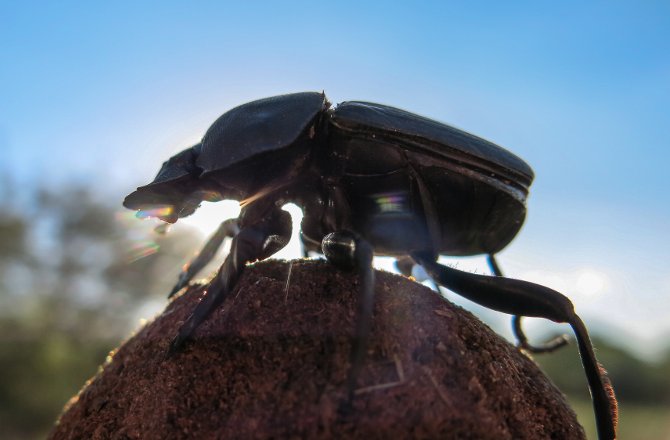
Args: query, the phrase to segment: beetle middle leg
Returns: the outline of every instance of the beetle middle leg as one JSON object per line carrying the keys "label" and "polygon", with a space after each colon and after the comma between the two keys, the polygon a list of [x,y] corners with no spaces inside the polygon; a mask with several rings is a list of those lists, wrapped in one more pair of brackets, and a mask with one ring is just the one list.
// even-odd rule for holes
{"label": "beetle middle leg", "polygon": [[343,269],[356,269],[361,276],[361,289],[358,304],[355,332],[350,355],[350,366],[347,381],[348,403],[352,403],[357,379],[363,364],[372,321],[374,302],[374,269],[372,265],[372,260],[374,252],[371,244],[356,234],[346,231],[341,231],[328,234],[322,239],[322,250],[329,262]]}
{"label": "beetle middle leg", "polygon": [[394,263],[395,269],[404,276],[409,278],[410,277],[414,277],[418,283],[422,283],[427,280],[430,280],[433,289],[442,295],[444,294],[437,283],[425,273],[418,275],[418,277],[415,275],[414,268],[418,266],[422,270],[421,266],[416,264],[410,257],[407,256],[397,257]]}
{"label": "beetle middle leg", "polygon": [[258,217],[246,216],[244,212],[240,215],[240,229],[233,239],[230,252],[215,277],[207,287],[201,300],[178,331],[170,346],[169,353],[177,351],[193,332],[226,297],[231,292],[244,269],[246,263],[266,258],[275,253],[286,245],[290,238],[292,227],[290,213],[275,207],[272,211]]}
{"label": "beetle middle leg", "polygon": [[596,419],[596,424],[600,439],[614,439],[616,434],[617,406],[613,390],[605,373],[597,360],[586,328],[579,316],[575,313],[573,305],[569,299],[560,293],[544,286],[524,281],[497,276],[486,276],[465,272],[439,264],[430,253],[414,252],[410,255],[417,263],[422,265],[437,282],[464,297],[483,306],[501,312],[521,316],[539,317],[562,323],[568,323],[574,331],[593,402]]}
{"label": "beetle middle leg", "polygon": [[[560,335],[540,345],[533,345],[529,343],[521,325],[522,316],[518,315],[514,315],[512,318],[512,326],[514,335],[517,341],[517,346],[529,352],[534,354],[551,352],[560,348],[568,344],[568,339],[567,335]],[[488,254],[487,259],[488,265],[495,276],[503,277],[502,272],[493,254]]]}

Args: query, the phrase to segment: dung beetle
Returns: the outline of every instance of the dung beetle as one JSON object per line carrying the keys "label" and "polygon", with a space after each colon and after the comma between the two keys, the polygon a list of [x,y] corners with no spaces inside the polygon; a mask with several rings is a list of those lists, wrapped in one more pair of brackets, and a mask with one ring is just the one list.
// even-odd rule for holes
{"label": "dung beetle", "polygon": [[[347,383],[350,401],[363,360],[372,318],[374,287],[373,255],[394,256],[402,273],[409,274],[413,265],[421,265],[436,283],[488,308],[514,316],[514,330],[521,347],[531,351],[551,351],[566,342],[561,339],[539,347],[529,345],[519,323],[522,316],[541,317],[572,326],[592,396],[599,439],[615,439],[616,401],[608,379],[597,361],[586,328],[567,297],[542,285],[503,277],[494,255],[505,247],[520,230],[526,214],[526,198],[535,173],[522,159],[493,143],[453,127],[389,106],[365,102],[344,102],[332,108],[323,93],[307,92],[277,96],[254,101],[229,110],[216,120],[198,144],[179,153],[165,162],[154,180],[125,197],[124,206],[170,223],[193,213],[202,201],[239,200],[242,208],[238,218],[225,220],[197,256],[182,272],[170,296],[182,289],[212,258],[225,238],[232,238],[230,251],[218,272],[205,289],[204,296],[172,341],[170,352],[176,351],[231,291],[248,262],[268,258],[286,245],[293,231],[290,215],[280,207],[291,202],[302,208],[301,240],[307,251],[320,251],[330,262],[342,268],[357,270],[362,280]],[[462,256],[486,254],[494,276],[467,273],[436,262],[439,255]]]}

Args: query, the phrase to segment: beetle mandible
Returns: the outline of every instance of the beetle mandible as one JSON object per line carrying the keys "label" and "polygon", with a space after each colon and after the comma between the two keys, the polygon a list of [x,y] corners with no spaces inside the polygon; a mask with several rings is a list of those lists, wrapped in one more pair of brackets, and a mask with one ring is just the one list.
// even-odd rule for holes
{"label": "beetle mandible", "polygon": [[[200,302],[174,338],[170,350],[177,350],[231,291],[248,262],[268,258],[286,245],[292,233],[291,216],[280,208],[287,203],[295,203],[304,210],[300,234],[305,251],[321,251],[330,262],[342,268],[356,269],[361,276],[361,289],[347,383],[350,401],[363,360],[372,318],[374,287],[373,255],[395,256],[399,270],[407,275],[415,264],[422,266],[436,283],[490,309],[513,315],[514,331],[521,347],[531,351],[549,351],[566,343],[562,338],[539,347],[529,345],[519,323],[522,316],[540,317],[571,325],[574,332],[592,396],[598,432],[601,439],[615,439],[616,402],[608,379],[597,361],[586,328],[567,296],[539,284],[503,277],[494,255],[506,246],[520,230],[526,214],[526,198],[535,173],[523,160],[497,145],[453,127],[393,107],[365,102],[344,102],[332,108],[323,93],[307,92],[277,96],[250,102],[226,112],[215,121],[198,144],[179,153],[165,162],[154,180],[125,197],[124,206],[171,223],[194,212],[203,200],[240,200],[242,209],[238,218],[224,221],[196,258],[186,266],[170,296],[181,290],[210,261],[225,238],[232,238],[230,252]],[[486,254],[494,276],[467,273],[436,262],[439,255],[460,256]]]}

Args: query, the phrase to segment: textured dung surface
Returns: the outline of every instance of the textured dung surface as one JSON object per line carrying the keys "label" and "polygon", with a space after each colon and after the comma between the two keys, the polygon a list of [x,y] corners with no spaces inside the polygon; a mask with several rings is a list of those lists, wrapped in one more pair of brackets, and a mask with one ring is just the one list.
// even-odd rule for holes
{"label": "textured dung surface", "polygon": [[564,398],[531,361],[470,314],[425,287],[396,275],[377,271],[375,314],[368,354],[359,381],[353,412],[345,414],[337,410],[343,400],[358,283],[357,277],[320,261],[294,260],[288,287],[289,263],[271,260],[248,267],[232,294],[197,331],[182,351],[166,359],[165,352],[177,329],[192,310],[201,295],[193,288],[170,303],[162,314],[122,345],[104,368],[69,405],[49,437],[55,439],[308,438],[584,439],[583,431]]}

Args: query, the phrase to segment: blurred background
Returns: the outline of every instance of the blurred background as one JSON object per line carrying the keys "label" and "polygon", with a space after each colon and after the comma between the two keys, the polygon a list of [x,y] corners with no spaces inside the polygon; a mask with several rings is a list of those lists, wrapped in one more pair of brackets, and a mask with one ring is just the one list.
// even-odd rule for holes
{"label": "blurred background", "polygon": [[[324,90],[331,101],[364,100],[388,104],[443,121],[503,145],[527,161],[536,171],[525,228],[499,258],[506,275],[542,283],[568,295],[591,330],[600,360],[609,370],[621,403],[621,438],[670,439],[670,273],[666,268],[670,206],[670,4],[666,2],[417,2],[330,2],[238,3],[242,2],[115,2],[106,4],[25,1],[0,3],[0,354],[0,438],[9,439],[43,438],[65,404],[98,369],[112,349],[161,309],[181,267],[224,217],[235,216],[236,203],[209,205],[162,236],[154,232],[155,223],[139,220],[120,206],[125,195],[153,178],[163,160],[198,141],[219,114],[249,100],[291,92]],[[558,353],[536,357],[573,403],[593,439],[593,418],[584,377],[574,344]],[[509,318],[468,304],[451,293],[448,297],[473,311],[509,339]],[[542,321],[528,320],[527,331],[537,341],[569,329]],[[483,258],[445,259],[463,269],[488,273]],[[291,258],[301,255],[295,241],[281,256]],[[389,260],[379,259],[379,268],[390,268]]]}

